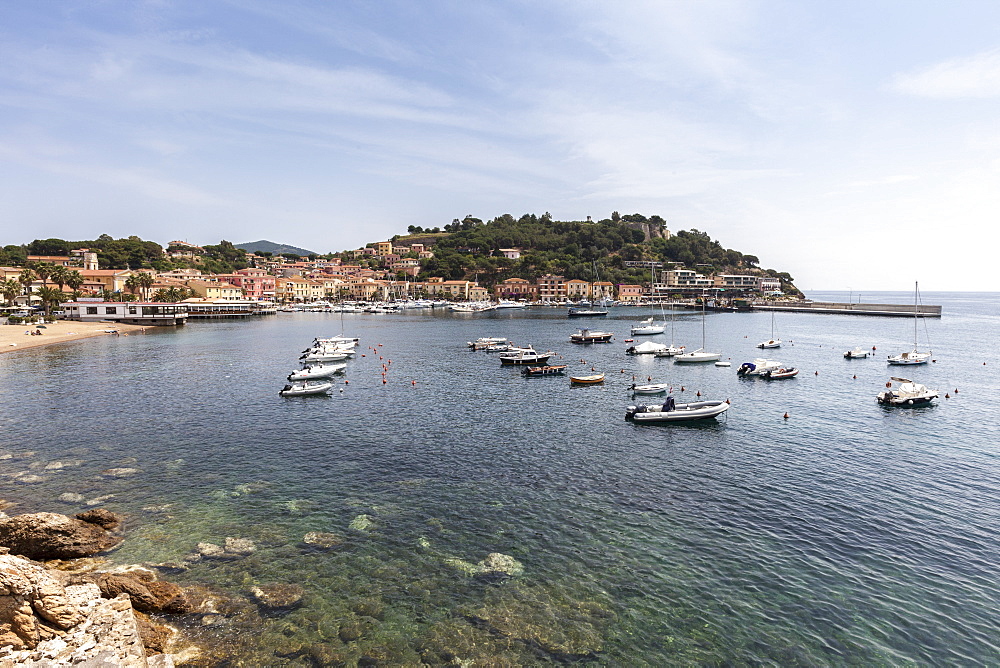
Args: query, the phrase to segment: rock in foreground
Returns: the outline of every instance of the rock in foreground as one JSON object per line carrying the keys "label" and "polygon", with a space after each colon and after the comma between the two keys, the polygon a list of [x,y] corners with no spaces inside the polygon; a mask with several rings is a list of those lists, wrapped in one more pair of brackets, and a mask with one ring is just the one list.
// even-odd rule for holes
{"label": "rock in foreground", "polygon": [[111,548],[121,542],[121,537],[110,534],[102,526],[56,513],[41,512],[15,516],[0,520],[0,546],[7,547],[11,553],[38,560],[78,558],[93,555]]}

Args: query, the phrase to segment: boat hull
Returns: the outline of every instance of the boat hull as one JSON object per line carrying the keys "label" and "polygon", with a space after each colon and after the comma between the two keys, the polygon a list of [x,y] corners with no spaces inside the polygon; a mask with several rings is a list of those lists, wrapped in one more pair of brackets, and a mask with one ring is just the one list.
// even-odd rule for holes
{"label": "boat hull", "polygon": [[676,404],[672,410],[663,411],[661,406],[630,406],[626,412],[626,419],[641,423],[688,422],[715,418],[729,409],[730,404],[725,401],[705,401],[683,404]]}
{"label": "boat hull", "polygon": [[677,355],[673,356],[676,363],[702,363],[718,361],[721,357],[721,353],[700,353],[696,352]]}
{"label": "boat hull", "polygon": [[546,364],[553,354],[546,354],[544,355],[534,355],[519,357],[501,357],[500,360],[502,366],[520,365],[529,366],[541,366]]}
{"label": "boat hull", "polygon": [[549,366],[530,366],[525,368],[520,372],[526,377],[561,376],[565,374],[566,365],[553,365]]}
{"label": "boat hull", "polygon": [[596,374],[598,375],[578,376],[573,376],[570,378],[571,384],[582,385],[593,385],[603,383],[605,378],[604,374]]}

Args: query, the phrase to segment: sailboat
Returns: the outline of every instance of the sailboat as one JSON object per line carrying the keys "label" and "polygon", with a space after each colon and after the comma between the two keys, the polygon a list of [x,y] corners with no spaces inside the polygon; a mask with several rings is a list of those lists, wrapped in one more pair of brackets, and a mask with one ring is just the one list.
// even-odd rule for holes
{"label": "sailboat", "polygon": [[[569,308],[567,313],[568,317],[591,317],[606,316],[608,312],[605,307],[605,299],[602,290],[602,295],[600,303],[601,308],[592,308],[590,305],[573,307]],[[593,270],[595,277],[595,282],[599,282],[599,274],[597,270],[596,260],[593,264]]]}
{"label": "sailboat", "polygon": [[889,356],[887,360],[888,364],[893,365],[915,365],[927,363],[933,353],[929,352],[919,352],[917,349],[917,332],[918,310],[919,298],[918,283],[915,282],[914,317],[914,341],[913,350],[905,352],[895,356]]}
{"label": "sailboat", "polygon": [[654,353],[658,357],[672,357],[684,353],[685,346],[676,346],[674,334],[675,330],[674,323],[674,304],[670,303],[671,311],[670,323],[671,331],[671,343],[667,348]]}
{"label": "sailboat", "polygon": [[706,300],[704,294],[702,300],[702,347],[692,352],[680,354],[674,357],[675,362],[682,363],[693,363],[712,362],[720,360],[721,356],[721,352],[707,352],[704,350],[705,344],[705,316]]}
{"label": "sailboat", "polygon": [[757,344],[757,347],[763,349],[780,348],[782,341],[775,335],[775,312],[771,311],[771,336],[769,340]]}
{"label": "sailboat", "polygon": [[[654,324],[654,318],[652,316],[642,322],[638,325],[631,327],[631,335],[651,335],[660,334],[665,331],[665,327],[662,323],[658,325]],[[652,297],[653,290],[652,286],[655,281],[655,270],[651,268],[651,288],[650,293]],[[651,302],[651,311],[654,308]]]}

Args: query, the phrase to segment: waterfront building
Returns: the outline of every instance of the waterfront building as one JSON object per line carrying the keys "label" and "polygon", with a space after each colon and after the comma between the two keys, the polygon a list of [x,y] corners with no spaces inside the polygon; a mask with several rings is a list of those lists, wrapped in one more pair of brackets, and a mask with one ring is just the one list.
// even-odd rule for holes
{"label": "waterfront building", "polygon": [[566,298],[565,277],[558,275],[547,274],[536,279],[536,284],[538,288],[538,296],[541,301],[564,301]]}
{"label": "waterfront building", "polygon": [[275,299],[276,278],[262,269],[252,268],[236,270],[232,275],[227,275],[226,280],[236,286],[242,289],[245,299],[259,301]]}
{"label": "waterfront building", "polygon": [[217,282],[201,280],[189,280],[185,283],[199,297],[203,299],[218,301],[241,301],[245,298],[242,289],[236,286],[226,282]]}
{"label": "waterfront building", "polygon": [[757,289],[759,292],[766,293],[781,292],[781,281],[776,278],[765,276],[760,276],[758,279]]}
{"label": "waterfront building", "polygon": [[494,294],[499,299],[517,300],[522,299],[533,301],[537,298],[538,292],[538,286],[525,279],[516,277],[507,279],[497,284],[494,288]]}
{"label": "waterfront building", "polygon": [[749,291],[755,291],[759,283],[759,276],[752,275],[715,274],[713,278],[714,287],[728,290]]}
{"label": "waterfront building", "polygon": [[569,300],[576,301],[591,297],[591,284],[586,281],[578,279],[572,279],[565,282],[565,288],[566,296]]}
{"label": "waterfront building", "polygon": [[620,284],[618,287],[618,300],[620,301],[634,303],[641,301],[642,295],[642,285],[626,284]]}
{"label": "waterfront building", "polygon": [[98,299],[81,298],[80,300],[61,304],[65,319],[86,322],[119,322],[140,325],[183,325],[188,317],[188,307],[181,303],[139,302],[109,302]]}
{"label": "waterfront building", "polygon": [[134,272],[130,270],[117,270],[113,269],[99,270],[92,270],[80,269],[79,272],[85,280],[82,290],[96,293],[102,290],[106,290],[110,292],[123,292],[127,291],[125,283]]}
{"label": "waterfront building", "polygon": [[608,281],[597,281],[591,284],[591,297],[596,300],[615,300],[615,288],[614,284]]}

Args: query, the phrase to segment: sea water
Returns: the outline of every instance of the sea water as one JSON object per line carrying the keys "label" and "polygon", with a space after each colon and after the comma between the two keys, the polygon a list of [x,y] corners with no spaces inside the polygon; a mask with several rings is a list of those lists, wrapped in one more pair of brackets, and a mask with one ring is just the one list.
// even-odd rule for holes
{"label": "sea water", "polygon": [[[222,545],[227,537],[250,538],[257,551],[239,559],[190,561],[168,579],[215,593],[226,601],[218,616],[175,618],[209,657],[235,665],[459,665],[594,662],[601,665],[1000,665],[1000,514],[997,410],[1000,312],[997,294],[923,293],[923,303],[943,305],[943,318],[917,322],[920,350],[931,348],[935,362],[919,367],[888,367],[884,357],[913,348],[912,319],[779,312],[775,318],[780,350],[754,348],[772,334],[770,313],[707,313],[705,345],[734,366],[676,365],[669,359],[625,355],[629,326],[651,315],[648,308],[613,308],[606,318],[570,321],[561,308],[462,315],[421,309],[397,314],[283,314],[249,321],[191,322],[184,327],[0,354],[0,468],[9,512],[80,512],[90,500],[127,516],[124,544],[109,557],[115,563],[182,563],[203,542]],[[277,393],[312,338],[342,333],[361,338],[357,354],[329,397],[280,398]],[[733,407],[717,422],[637,425],[624,420],[626,405],[657,402],[656,397],[630,397],[629,384],[669,382],[677,400],[730,399]],[[606,373],[604,385],[574,388],[566,377],[525,378],[490,353],[468,351],[466,341],[496,335],[549,351],[572,373]],[[933,407],[889,410],[874,401],[891,376],[905,376],[941,392]],[[250,589],[266,583],[299,584],[305,593],[299,608],[263,612],[250,602]],[[772,358],[801,369],[797,377],[779,382],[736,377],[740,362]],[[673,341],[690,349],[701,348],[702,314],[685,310],[675,315]],[[510,575],[476,573],[490,553],[508,555],[524,568]],[[573,345],[568,336],[583,325],[616,333],[610,344]],[[907,293],[865,293],[864,302],[913,303]],[[330,532],[337,547],[323,550],[302,540],[308,532]],[[846,361],[842,353],[857,346],[875,350],[874,358]],[[815,299],[847,301],[848,294],[815,293]],[[665,334],[637,339],[670,343],[669,315]]]}

